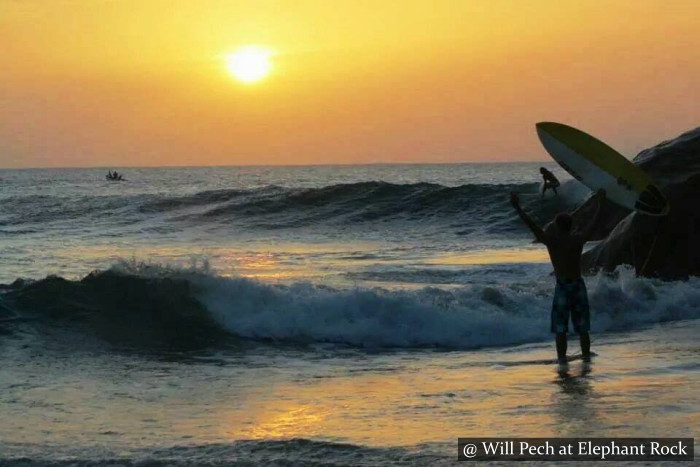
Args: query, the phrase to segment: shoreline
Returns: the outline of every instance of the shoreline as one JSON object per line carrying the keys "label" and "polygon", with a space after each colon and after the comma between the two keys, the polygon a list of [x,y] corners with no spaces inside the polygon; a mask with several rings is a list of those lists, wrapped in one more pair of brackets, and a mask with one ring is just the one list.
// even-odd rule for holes
{"label": "shoreline", "polygon": [[[350,349],[339,354],[320,349],[314,355],[261,348],[237,354],[219,353],[215,360],[192,360],[190,373],[210,374],[209,382],[181,378],[178,361],[128,354],[81,353],[69,357],[78,364],[77,382],[89,376],[91,386],[81,385],[76,395],[64,391],[69,380],[50,382],[50,391],[25,386],[15,406],[2,404],[4,461],[13,461],[12,452],[22,452],[22,458],[40,464],[50,441],[54,457],[100,463],[102,458],[132,462],[151,461],[242,461],[254,451],[255,462],[264,463],[275,459],[280,449],[303,460],[326,455],[325,461],[349,462],[348,453],[362,457],[370,466],[401,459],[412,464],[453,462],[457,436],[583,437],[588,436],[693,436],[692,427],[697,425],[700,394],[686,391],[700,382],[695,337],[700,330],[700,319],[656,325],[648,329],[594,336],[593,350],[599,354],[591,364],[572,362],[564,375],[553,365],[540,363],[555,355],[552,343],[537,343],[508,348],[450,352],[418,351],[373,354]],[[26,359],[28,350],[15,351],[15,364],[3,369],[3,400],[18,397],[17,377],[30,375],[44,366]],[[144,394],[132,400],[140,391],[104,373],[133,377],[155,375],[155,381],[141,380]],[[24,439],[21,427],[44,420],[45,431]],[[78,400],[89,401],[92,416],[84,420]],[[163,412],[171,400],[189,400],[193,402]],[[56,365],[69,356],[58,353],[52,357]],[[63,415],[51,423],[51,413]]]}

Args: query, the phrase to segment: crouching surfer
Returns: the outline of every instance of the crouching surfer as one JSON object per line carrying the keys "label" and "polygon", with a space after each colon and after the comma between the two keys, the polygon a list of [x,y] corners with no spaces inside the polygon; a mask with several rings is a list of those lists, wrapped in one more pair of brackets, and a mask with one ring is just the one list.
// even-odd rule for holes
{"label": "crouching surfer", "polygon": [[553,173],[544,167],[540,167],[540,172],[542,175],[544,183],[542,190],[541,197],[544,198],[546,190],[551,188],[557,196],[557,189],[560,185],[560,183]]}
{"label": "crouching surfer", "polygon": [[545,232],[520,206],[518,196],[512,192],[510,196],[511,204],[539,241],[547,247],[556,278],[556,283],[551,314],[551,330],[556,336],[557,355],[559,363],[566,363],[568,322],[570,315],[575,332],[579,333],[582,356],[585,361],[590,361],[590,339],[589,335],[590,323],[589,307],[586,287],[581,275],[581,256],[584,244],[591,236],[598,220],[602,201],[605,197],[605,190],[599,190],[595,195],[597,203],[596,212],[587,226],[575,233],[572,228],[573,221],[569,213],[559,213],[554,220],[553,227]]}

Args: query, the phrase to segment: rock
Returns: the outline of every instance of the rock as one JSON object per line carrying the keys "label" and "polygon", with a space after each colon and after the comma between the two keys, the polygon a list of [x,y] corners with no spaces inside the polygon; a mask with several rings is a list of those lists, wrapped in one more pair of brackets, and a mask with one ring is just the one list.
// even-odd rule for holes
{"label": "rock", "polygon": [[668,216],[660,218],[633,213],[623,219],[610,234],[606,240],[597,245],[583,256],[582,265],[585,270],[594,271],[600,268],[607,271],[611,271],[621,264],[632,264],[639,275],[655,276],[670,280],[683,279],[693,275],[700,275],[700,173],[683,182],[671,185],[665,190],[672,207]]}
{"label": "rock", "polygon": [[[670,280],[686,278],[692,275],[700,275],[700,127],[674,139],[640,152],[633,162],[641,167],[657,182],[669,199],[671,207],[669,215],[664,218],[659,218],[632,213],[609,202],[604,205],[595,239],[608,238],[583,255],[582,266],[588,273],[601,269],[611,271],[621,264],[632,264],[639,275],[654,276]],[[592,215],[594,204],[588,200],[571,214],[575,221],[583,222]]]}
{"label": "rock", "polygon": [[643,150],[632,161],[650,175],[661,188],[687,180],[691,176],[700,173],[700,126],[671,140],[663,142],[651,148]]}
{"label": "rock", "polygon": [[[631,161],[644,170],[657,184],[663,190],[669,185],[682,182],[691,176],[700,173],[700,126],[671,140],[665,141],[653,147],[643,150]],[[629,215],[631,211],[606,200],[602,206],[601,216],[597,227],[594,232],[592,240],[600,240],[607,237],[623,218]],[[575,225],[584,225],[593,214],[595,209],[595,204],[590,198],[571,213]]]}
{"label": "rock", "polygon": [[[593,233],[591,240],[595,241],[604,239],[618,224],[618,223],[632,212],[628,209],[620,206],[606,199],[601,205],[601,211],[599,220]],[[596,203],[590,198],[577,208],[571,213],[575,226],[585,226],[594,215],[596,207]]]}

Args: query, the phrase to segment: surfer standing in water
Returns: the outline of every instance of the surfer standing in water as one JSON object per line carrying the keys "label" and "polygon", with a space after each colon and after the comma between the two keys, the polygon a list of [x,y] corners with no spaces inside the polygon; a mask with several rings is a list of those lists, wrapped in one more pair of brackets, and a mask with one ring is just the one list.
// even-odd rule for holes
{"label": "surfer standing in water", "polygon": [[543,198],[547,189],[551,188],[557,196],[558,195],[556,188],[560,186],[559,180],[555,177],[553,173],[544,167],[540,167],[540,172],[542,175],[544,181],[544,185],[543,185],[541,197]]}
{"label": "surfer standing in water", "polygon": [[559,364],[566,363],[568,322],[570,314],[574,330],[580,337],[581,350],[584,361],[590,361],[590,339],[589,335],[590,323],[589,307],[586,287],[581,275],[581,256],[584,244],[591,236],[598,220],[602,201],[605,197],[605,190],[600,190],[594,194],[597,202],[596,211],[590,222],[585,228],[574,233],[572,217],[567,213],[560,213],[555,217],[552,228],[545,232],[520,206],[517,194],[511,193],[510,198],[511,204],[539,241],[547,247],[556,278],[556,283],[551,314],[551,331],[556,334],[556,345]]}

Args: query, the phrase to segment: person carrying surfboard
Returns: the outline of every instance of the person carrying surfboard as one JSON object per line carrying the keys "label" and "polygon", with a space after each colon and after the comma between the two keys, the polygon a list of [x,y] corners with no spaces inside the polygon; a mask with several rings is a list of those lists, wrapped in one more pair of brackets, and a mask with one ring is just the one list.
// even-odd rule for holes
{"label": "person carrying surfboard", "polygon": [[544,167],[540,167],[540,172],[542,175],[544,183],[542,190],[541,197],[543,198],[545,194],[546,190],[551,188],[554,191],[555,195],[558,194],[556,188],[560,186],[560,183],[553,173]]}
{"label": "person carrying surfboard", "polygon": [[584,244],[590,239],[599,218],[601,204],[605,197],[605,190],[598,190],[595,195],[597,203],[596,211],[590,222],[582,229],[574,231],[572,217],[567,213],[560,213],[555,217],[552,228],[545,231],[520,207],[518,194],[511,193],[510,202],[537,239],[547,247],[556,278],[556,283],[551,312],[551,331],[556,334],[556,348],[559,363],[566,363],[568,322],[570,315],[574,330],[580,337],[581,350],[584,361],[590,361],[590,314],[586,287],[581,275],[581,256]]}

